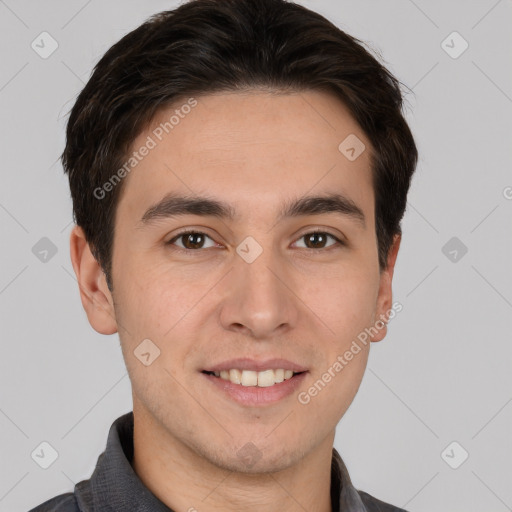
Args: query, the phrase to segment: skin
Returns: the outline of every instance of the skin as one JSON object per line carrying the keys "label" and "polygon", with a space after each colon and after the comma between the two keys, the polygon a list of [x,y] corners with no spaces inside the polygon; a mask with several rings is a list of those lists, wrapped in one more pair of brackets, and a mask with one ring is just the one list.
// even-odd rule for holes
{"label": "skin", "polygon": [[[374,218],[374,198],[369,160],[370,142],[339,99],[321,91],[274,95],[262,90],[243,93],[219,93],[197,98],[199,104],[128,174],[117,210],[113,249],[113,295],[108,289],[103,272],[93,256],[80,227],[74,227],[70,240],[72,262],[79,284],[82,303],[92,327],[101,334],[119,333],[123,354],[132,384],[134,420],[134,469],[146,486],[163,502],[175,511],[330,511],[330,469],[335,428],[356,395],[366,367],[370,342],[306,405],[299,404],[296,393],[306,390],[348,349],[357,335],[391,310],[393,270],[400,243],[398,234],[390,251],[386,270],[379,270]],[[300,389],[273,405],[247,408],[222,395],[199,371],[231,357],[284,358],[306,365],[309,371]],[[190,215],[162,220],[143,229],[137,227],[144,211],[170,192],[206,194],[233,204],[240,216],[236,222]],[[275,221],[283,201],[313,193],[326,193],[339,190],[364,210],[366,227],[349,217],[330,213]],[[209,235],[193,255],[179,253],[187,241],[180,237],[173,246],[164,245],[182,229],[190,227]],[[349,161],[337,147],[352,132],[363,141],[367,149],[354,161]],[[236,253],[236,247],[249,235],[261,245],[263,253],[250,265]],[[132,352],[147,337],[162,351],[150,366],[144,366]],[[335,247],[334,238],[312,243],[305,235],[317,227],[346,241],[348,245]],[[261,452],[261,458],[251,467],[236,454],[249,441]],[[156,125],[169,118],[175,107],[160,112],[152,125],[135,139],[133,148],[139,148]],[[386,335],[385,327],[370,339],[374,343]]]}

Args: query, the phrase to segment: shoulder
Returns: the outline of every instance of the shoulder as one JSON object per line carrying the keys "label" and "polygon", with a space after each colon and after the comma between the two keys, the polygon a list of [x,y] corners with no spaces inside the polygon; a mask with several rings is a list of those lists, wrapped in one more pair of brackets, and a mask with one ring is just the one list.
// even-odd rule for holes
{"label": "shoulder", "polygon": [[30,510],[29,512],[80,512],[74,493],[68,492],[69,493],[62,494],[52,498]]}
{"label": "shoulder", "polygon": [[368,512],[408,512],[403,509],[390,504],[384,502],[378,499],[363,491],[357,490]]}

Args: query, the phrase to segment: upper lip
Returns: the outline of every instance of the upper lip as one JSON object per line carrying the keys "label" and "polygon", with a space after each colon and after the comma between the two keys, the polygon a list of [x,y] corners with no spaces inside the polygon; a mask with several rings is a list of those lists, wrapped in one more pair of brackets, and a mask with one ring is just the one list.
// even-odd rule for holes
{"label": "upper lip", "polygon": [[262,360],[256,360],[248,358],[237,358],[235,359],[227,360],[204,369],[203,371],[216,372],[233,369],[255,371],[263,371],[269,369],[279,369],[290,370],[296,373],[306,371],[308,369],[294,362],[281,358],[277,358]]}

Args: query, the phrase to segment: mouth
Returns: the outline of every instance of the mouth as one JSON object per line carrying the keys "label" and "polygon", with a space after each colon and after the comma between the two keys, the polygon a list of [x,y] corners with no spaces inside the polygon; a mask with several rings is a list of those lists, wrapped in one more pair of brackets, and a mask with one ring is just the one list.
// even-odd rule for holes
{"label": "mouth", "polygon": [[214,371],[203,370],[202,373],[231,383],[236,385],[240,385],[246,387],[257,387],[262,388],[267,387],[271,387],[292,379],[299,375],[306,373],[306,371],[300,371],[296,372],[289,369],[278,368],[276,369],[268,369],[260,371],[248,370],[244,370],[233,368],[228,370]]}
{"label": "mouth", "polygon": [[233,368],[228,370],[204,370],[200,372],[205,378],[207,383],[221,396],[229,399],[244,407],[260,407],[273,405],[298,392],[308,374],[308,370],[300,371],[287,370],[280,368],[255,371]]}

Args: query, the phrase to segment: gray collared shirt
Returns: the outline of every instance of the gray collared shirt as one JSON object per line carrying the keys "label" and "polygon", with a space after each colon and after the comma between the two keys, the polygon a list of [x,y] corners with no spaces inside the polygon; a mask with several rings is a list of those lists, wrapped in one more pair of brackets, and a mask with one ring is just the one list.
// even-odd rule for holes
{"label": "gray collared shirt", "polygon": [[[59,495],[30,510],[32,512],[174,512],[160,501],[142,482],[134,471],[131,465],[133,457],[133,410],[115,419],[110,428],[105,451],[99,456],[96,467],[90,479],[81,481],[75,485],[74,491]],[[362,491],[356,490],[352,483],[345,465],[337,451],[333,447],[333,454],[331,468],[331,499],[333,512],[407,512],[402,509],[385,503]]]}

